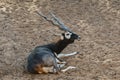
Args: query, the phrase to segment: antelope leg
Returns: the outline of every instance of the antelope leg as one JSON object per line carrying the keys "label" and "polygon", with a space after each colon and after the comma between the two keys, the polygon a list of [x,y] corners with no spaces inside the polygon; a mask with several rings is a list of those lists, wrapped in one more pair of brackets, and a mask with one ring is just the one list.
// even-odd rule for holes
{"label": "antelope leg", "polygon": [[68,71],[70,69],[75,69],[77,67],[71,66],[70,66],[60,71],[64,72]]}
{"label": "antelope leg", "polygon": [[59,58],[61,58],[71,56],[78,54],[78,52],[75,52],[67,54],[62,54],[62,53],[57,56]]}

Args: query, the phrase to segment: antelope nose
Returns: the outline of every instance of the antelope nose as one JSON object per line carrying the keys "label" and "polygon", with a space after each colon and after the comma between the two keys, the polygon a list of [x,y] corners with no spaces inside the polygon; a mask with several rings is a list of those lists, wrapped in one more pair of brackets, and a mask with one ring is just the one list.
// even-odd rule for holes
{"label": "antelope nose", "polygon": [[81,38],[79,35],[77,40],[79,41]]}

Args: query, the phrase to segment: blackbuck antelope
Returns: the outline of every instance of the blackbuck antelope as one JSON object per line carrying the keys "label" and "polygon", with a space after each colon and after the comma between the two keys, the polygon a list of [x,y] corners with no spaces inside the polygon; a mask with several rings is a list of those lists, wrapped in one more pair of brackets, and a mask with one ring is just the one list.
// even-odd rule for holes
{"label": "blackbuck antelope", "polygon": [[74,55],[78,53],[79,52],[75,52],[68,54],[63,54],[60,52],[70,44],[74,42],[75,40],[79,40],[80,39],[80,35],[79,37],[78,35],[74,33],[59,20],[54,14],[50,13],[50,14],[52,18],[53,19],[50,19],[41,13],[39,12],[37,12],[38,14],[48,21],[53,23],[53,24],[58,26],[61,30],[65,31],[66,32],[61,35],[61,39],[59,40],[55,43],[53,43],[45,45],[37,46],[31,53],[28,57],[27,62],[27,70],[31,73],[39,73],[37,74],[44,73],[52,73],[65,72],[70,69],[75,68],[75,67],[70,66],[64,69],[61,69],[65,66],[66,62],[60,59],[60,58]]}

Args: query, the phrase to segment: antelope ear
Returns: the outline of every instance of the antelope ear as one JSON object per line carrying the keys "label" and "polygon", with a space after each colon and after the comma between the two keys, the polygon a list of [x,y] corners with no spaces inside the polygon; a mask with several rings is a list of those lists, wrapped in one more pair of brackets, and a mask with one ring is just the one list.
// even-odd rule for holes
{"label": "antelope ear", "polygon": [[64,38],[64,33],[62,33],[61,38],[62,41]]}

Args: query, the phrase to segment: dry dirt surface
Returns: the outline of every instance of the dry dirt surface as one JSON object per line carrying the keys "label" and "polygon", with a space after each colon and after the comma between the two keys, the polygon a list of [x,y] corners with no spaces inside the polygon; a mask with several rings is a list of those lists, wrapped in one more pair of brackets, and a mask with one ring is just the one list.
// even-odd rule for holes
{"label": "dry dirt surface", "polygon": [[[0,0],[0,80],[120,80],[120,0]],[[45,20],[39,16],[35,13],[35,9],[36,10],[42,11],[46,16],[50,10],[51,11],[59,17],[68,26],[75,32],[80,35],[82,39],[79,41],[75,41],[75,43],[68,46],[63,52],[64,53],[70,53],[76,51],[80,52],[80,54],[64,59],[69,63],[65,66],[69,66],[69,65],[77,67],[78,68],[70,70],[65,73],[55,74],[31,74],[27,72],[24,68],[24,65],[26,65],[26,59],[27,57],[30,53],[36,46],[53,42],[57,40],[62,32],[55,26]]]}

